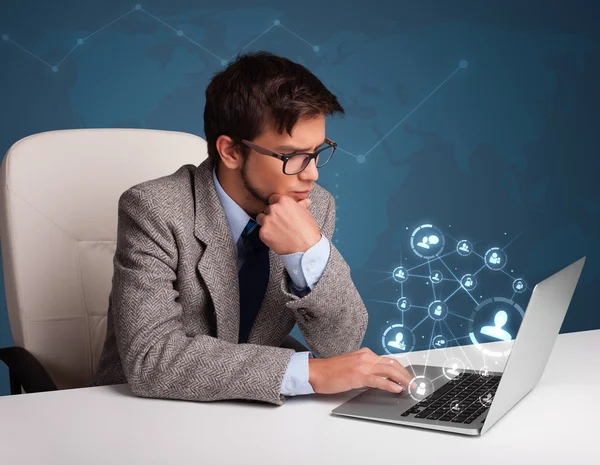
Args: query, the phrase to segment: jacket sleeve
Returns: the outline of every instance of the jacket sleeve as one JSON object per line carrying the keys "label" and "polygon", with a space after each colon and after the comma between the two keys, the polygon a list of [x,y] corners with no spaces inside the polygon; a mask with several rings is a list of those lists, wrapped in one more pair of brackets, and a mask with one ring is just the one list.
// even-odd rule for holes
{"label": "jacket sleeve", "polygon": [[182,320],[182,307],[178,299],[179,293],[174,285],[177,278],[178,249],[168,221],[160,213],[169,211],[160,205],[159,196],[135,186],[126,191],[119,199],[117,239],[112,286],[110,298],[117,344],[125,377],[133,393],[137,396],[202,401],[230,399],[243,399],[268,402],[281,406],[286,398],[280,394],[281,383],[294,350],[253,344],[236,344],[203,334],[187,336]]}
{"label": "jacket sleeve", "polygon": [[[299,328],[312,352],[319,357],[329,357],[357,350],[359,349],[366,331],[368,320],[367,310],[352,280],[350,268],[332,242],[331,243],[330,254],[324,272],[310,293],[302,297],[289,292],[287,281],[291,278],[285,272],[280,289],[288,299],[286,305],[293,314]],[[327,192],[328,207],[321,232],[331,241],[335,228],[335,199]]]}

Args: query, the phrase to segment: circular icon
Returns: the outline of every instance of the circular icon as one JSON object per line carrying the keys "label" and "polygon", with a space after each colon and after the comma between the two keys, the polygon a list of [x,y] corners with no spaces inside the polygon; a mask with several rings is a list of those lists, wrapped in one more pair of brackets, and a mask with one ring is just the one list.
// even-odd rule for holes
{"label": "circular icon", "polygon": [[475,276],[470,274],[466,274],[461,278],[460,282],[462,286],[465,290],[470,291],[474,289],[477,285],[477,280]]}
{"label": "circular icon", "polygon": [[527,284],[524,279],[520,278],[516,279],[515,279],[512,286],[514,291],[517,293],[522,293],[526,291],[527,289]]}
{"label": "circular icon", "polygon": [[430,224],[424,224],[414,230],[411,236],[410,242],[413,252],[418,256],[422,258],[428,259],[436,257],[443,251],[445,244],[445,238],[442,232],[436,227]]}
{"label": "circular icon", "polygon": [[410,309],[411,305],[411,303],[409,299],[405,297],[401,297],[397,302],[397,306],[400,311],[404,312]]}
{"label": "circular icon", "polygon": [[441,335],[437,335],[432,339],[432,344],[435,349],[441,349],[447,347],[448,342],[446,337],[445,337]]}
{"label": "circular icon", "polygon": [[407,280],[409,275],[407,269],[401,266],[396,268],[395,268],[393,272],[393,279],[397,282],[403,283]]}
{"label": "circular icon", "polygon": [[432,283],[437,284],[443,281],[443,275],[439,270],[435,270],[431,272],[430,279]]}
{"label": "circular icon", "polygon": [[492,404],[494,397],[493,393],[489,390],[487,393],[479,397],[479,401],[484,407],[488,407]]}
{"label": "circular icon", "polygon": [[505,266],[507,261],[507,256],[505,252],[501,249],[497,247],[493,247],[487,251],[484,257],[485,265],[490,269],[494,271],[498,271],[502,270]]}
{"label": "circular icon", "polygon": [[382,344],[385,351],[391,355],[409,352],[414,348],[415,342],[415,337],[411,330],[401,324],[394,324],[387,328],[382,337]]}
{"label": "circular icon", "polygon": [[449,379],[452,379],[457,376],[461,374],[465,370],[465,366],[464,362],[460,359],[456,358],[449,358],[444,362],[442,367],[444,376]]}
{"label": "circular icon", "polygon": [[428,313],[430,317],[434,320],[439,321],[443,320],[446,316],[448,312],[448,308],[445,302],[440,300],[436,300],[429,305],[428,309]]}
{"label": "circular icon", "polygon": [[467,256],[471,254],[473,250],[473,247],[471,242],[467,240],[462,240],[458,242],[457,247],[457,252],[462,256]]}
{"label": "circular icon", "polygon": [[485,366],[482,367],[482,368],[478,370],[479,375],[482,377],[486,378],[490,376],[489,367]]}
{"label": "circular icon", "polygon": [[524,315],[523,309],[516,303],[509,299],[501,297],[494,297],[481,302],[472,313],[469,323],[469,336],[473,344],[484,353],[491,356],[507,356],[510,352],[510,348],[503,350],[492,350],[481,345],[483,343],[513,340],[517,333]]}
{"label": "circular icon", "polygon": [[420,401],[424,399],[430,395],[434,391],[434,387],[433,382],[424,376],[415,376],[411,381],[408,386],[408,392],[411,397],[416,401]]}

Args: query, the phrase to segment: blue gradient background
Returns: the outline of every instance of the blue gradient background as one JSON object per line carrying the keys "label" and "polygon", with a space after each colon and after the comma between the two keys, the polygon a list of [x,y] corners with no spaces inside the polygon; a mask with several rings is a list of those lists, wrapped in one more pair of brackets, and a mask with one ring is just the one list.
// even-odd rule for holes
{"label": "blue gradient background", "polygon": [[[0,99],[0,148],[3,154],[14,142],[31,134],[55,129],[89,127],[136,127],[181,130],[203,136],[204,90],[212,75],[239,51],[268,50],[306,65],[337,95],[348,114],[328,119],[327,134],[341,147],[331,164],[321,171],[319,182],[335,196],[339,205],[335,243],[353,270],[353,279],[369,310],[369,327],[363,344],[382,354],[381,335],[387,326],[401,321],[395,303],[402,291],[389,277],[399,263],[419,264],[409,247],[410,232],[421,223],[433,222],[452,238],[471,240],[481,255],[491,246],[507,247],[508,269],[532,285],[585,254],[589,258],[561,333],[600,328],[598,305],[600,199],[598,145],[600,57],[597,2],[476,2],[380,1],[376,2],[306,1],[286,5],[273,1],[252,2],[230,1],[224,6],[192,1],[146,1],[138,11],[133,2],[23,2],[11,0],[0,4]],[[496,296],[512,297],[511,280],[505,275],[484,270],[478,276],[477,301]],[[431,287],[425,279],[405,284],[404,294],[426,306]],[[0,346],[12,345],[3,285],[0,302]],[[449,256],[446,264],[457,272],[475,272],[483,263]],[[451,300],[454,311],[469,316],[475,304],[463,294]],[[418,328],[416,349],[425,347],[433,326],[428,320]],[[466,333],[465,320],[447,317],[458,342]],[[0,366],[0,395],[8,393],[7,369]],[[408,325],[416,325],[426,313],[405,314]],[[457,286],[445,281],[440,292],[447,297]],[[527,293],[514,298],[525,309]]]}

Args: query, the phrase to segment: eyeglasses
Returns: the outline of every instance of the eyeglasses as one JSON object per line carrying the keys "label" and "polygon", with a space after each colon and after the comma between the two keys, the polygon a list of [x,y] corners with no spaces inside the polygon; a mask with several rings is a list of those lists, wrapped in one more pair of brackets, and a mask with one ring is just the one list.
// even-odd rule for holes
{"label": "eyeglasses", "polygon": [[304,153],[282,154],[267,149],[247,140],[241,140],[242,143],[261,154],[274,157],[283,161],[283,173],[287,175],[292,175],[300,173],[308,166],[312,159],[315,159],[316,167],[320,168],[329,162],[335,151],[337,144],[331,140],[326,138],[325,144],[316,151],[312,153]]}

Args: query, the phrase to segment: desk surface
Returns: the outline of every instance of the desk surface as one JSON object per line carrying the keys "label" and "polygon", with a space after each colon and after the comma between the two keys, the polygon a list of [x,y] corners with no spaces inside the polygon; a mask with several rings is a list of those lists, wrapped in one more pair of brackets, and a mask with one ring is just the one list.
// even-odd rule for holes
{"label": "desk surface", "polygon": [[[401,462],[411,464],[488,464],[525,463],[562,464],[597,464],[598,418],[600,414],[600,398],[596,396],[600,382],[598,355],[600,351],[600,330],[560,335],[540,383],[482,437],[471,437],[332,415],[331,410],[360,391],[354,391],[333,395],[293,396],[282,406],[231,401],[201,402],[140,398],[132,395],[126,384],[13,396],[0,397],[0,463],[13,464],[175,464],[179,463],[234,464],[384,464]],[[472,366],[483,365],[482,353],[474,346],[431,351],[428,364],[441,364],[447,355],[468,357]],[[415,352],[398,358],[404,364],[424,364],[425,352]],[[495,364],[488,355],[487,366]]]}

